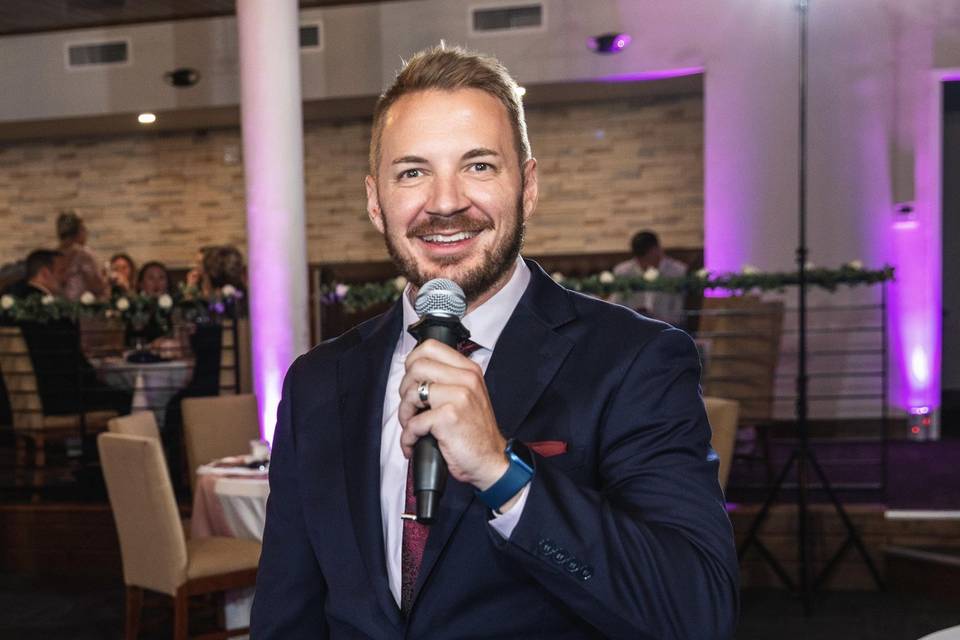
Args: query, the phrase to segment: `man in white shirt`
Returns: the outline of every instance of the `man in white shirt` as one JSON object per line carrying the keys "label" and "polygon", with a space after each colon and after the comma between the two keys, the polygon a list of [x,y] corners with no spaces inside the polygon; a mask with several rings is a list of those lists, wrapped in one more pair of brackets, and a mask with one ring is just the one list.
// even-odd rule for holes
{"label": "man in white shirt", "polygon": [[[660,244],[658,236],[650,231],[641,231],[634,235],[631,241],[632,258],[620,263],[614,267],[613,274],[622,277],[643,277],[650,269],[656,269],[660,278],[678,278],[686,275],[688,265],[665,254]],[[671,324],[678,327],[684,327],[686,322],[684,311],[684,294],[658,291],[637,291],[627,296],[615,298],[611,301],[623,304],[648,316]]]}
{"label": "man in white shirt", "polygon": [[[375,108],[367,189],[367,212],[409,285],[393,309],[298,358],[286,376],[273,447],[270,499],[251,627],[254,638],[596,638],[729,638],[735,623],[738,564],[709,445],[710,431],[698,392],[698,356],[691,340],[683,333],[619,307],[559,288],[535,263],[519,258],[525,225],[537,203],[537,164],[531,153],[516,85],[502,66],[491,58],[441,46],[413,56]],[[436,276],[456,280],[468,298],[464,323],[473,343],[457,349],[429,340],[418,346],[405,329],[417,319],[411,303],[419,287]],[[413,511],[407,482],[413,446],[427,433],[435,437],[451,474],[433,525],[401,517]]]}

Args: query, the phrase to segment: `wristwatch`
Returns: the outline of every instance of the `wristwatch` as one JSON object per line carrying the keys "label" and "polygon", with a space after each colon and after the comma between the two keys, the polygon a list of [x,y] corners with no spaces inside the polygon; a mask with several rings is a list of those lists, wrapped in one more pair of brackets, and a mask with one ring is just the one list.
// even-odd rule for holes
{"label": "wristwatch", "polygon": [[509,464],[507,471],[492,485],[484,491],[476,491],[477,497],[490,509],[496,511],[532,480],[535,472],[535,466],[532,453],[528,447],[518,440],[512,439],[507,442],[504,452]]}

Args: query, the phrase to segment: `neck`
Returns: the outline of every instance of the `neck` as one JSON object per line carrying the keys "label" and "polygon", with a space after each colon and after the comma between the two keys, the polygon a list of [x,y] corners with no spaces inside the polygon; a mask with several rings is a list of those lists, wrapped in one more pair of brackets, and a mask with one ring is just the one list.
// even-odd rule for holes
{"label": "neck", "polygon": [[47,294],[52,294],[51,289],[41,280],[35,278],[27,280],[27,284],[41,290],[42,291]]}

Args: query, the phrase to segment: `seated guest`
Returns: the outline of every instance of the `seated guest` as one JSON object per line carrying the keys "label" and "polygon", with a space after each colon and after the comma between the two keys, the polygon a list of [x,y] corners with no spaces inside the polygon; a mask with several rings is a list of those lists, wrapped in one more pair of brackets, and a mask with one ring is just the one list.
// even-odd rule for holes
{"label": "seated guest", "polygon": [[[174,396],[167,406],[164,442],[175,483],[179,482],[180,455],[182,436],[182,424],[181,401],[184,397],[211,396],[220,394],[221,355],[223,326],[215,320],[210,322],[198,322],[188,340],[195,357],[193,375],[189,385]],[[242,254],[233,246],[211,246],[202,248],[202,256],[193,276],[192,283],[199,287],[201,293],[206,297],[214,296],[225,286],[230,285],[240,292],[246,292],[246,269]],[[238,308],[227,307],[227,313],[240,312]],[[188,274],[188,287],[192,282]]]}
{"label": "seated guest", "polygon": [[[81,350],[80,333],[76,323],[66,318],[46,321],[23,321],[20,325],[36,375],[38,391],[45,415],[65,415],[97,410],[114,410],[121,414],[129,413],[132,396],[131,391],[114,389],[99,381],[94,369]],[[60,279],[66,258],[58,251],[36,250],[27,257],[27,280],[22,291],[27,295],[58,295],[62,287]]]}
{"label": "seated guest", "polygon": [[[169,285],[169,277],[166,268],[162,263],[155,261],[144,263],[137,277],[136,286],[136,291],[143,295],[155,298],[168,293]],[[136,331],[128,329],[127,338],[127,345],[133,345],[137,339],[152,343],[153,350],[170,351],[171,347],[166,340],[154,345],[154,341],[161,339],[168,334],[168,328],[163,327],[155,316],[151,316],[146,325]]]}
{"label": "seated guest", "polygon": [[[633,236],[631,243],[633,257],[615,266],[613,273],[621,277],[642,277],[648,269],[657,269],[661,278],[673,278],[685,276],[687,269],[687,265],[666,255],[662,249],[657,235],[650,231],[641,231]],[[636,291],[624,298],[616,297],[613,301],[632,308],[644,314],[680,327],[685,324],[684,303],[684,294],[654,291]]]}
{"label": "seated guest", "polygon": [[145,296],[158,297],[163,294],[168,294],[170,279],[167,269],[163,263],[156,261],[151,261],[144,264],[139,273],[137,279],[137,291]]}
{"label": "seated guest", "polygon": [[120,294],[132,292],[133,277],[136,272],[135,265],[131,257],[125,253],[118,253],[110,258],[108,278],[110,282],[113,294]]}
{"label": "seated guest", "polygon": [[109,284],[102,274],[96,258],[86,247],[87,229],[83,220],[75,212],[63,212],[57,217],[56,228],[60,244],[59,249],[66,258],[65,272],[61,294],[65,298],[72,301],[77,301],[85,291],[89,291],[99,298],[105,298],[109,293]]}

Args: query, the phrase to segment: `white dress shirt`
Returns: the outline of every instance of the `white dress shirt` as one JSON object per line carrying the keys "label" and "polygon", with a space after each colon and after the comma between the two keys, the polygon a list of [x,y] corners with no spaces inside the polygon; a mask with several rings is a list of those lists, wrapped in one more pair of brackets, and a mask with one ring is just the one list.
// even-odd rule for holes
{"label": "white dress shirt", "polygon": [[[405,359],[417,342],[405,329],[419,319],[410,300],[409,287],[402,295],[403,329],[391,360],[383,407],[380,455],[380,493],[382,522],[389,587],[398,605],[400,601],[403,522],[401,518],[405,506],[408,460],[403,456],[400,444],[401,427],[398,420],[398,408],[400,403],[399,386],[405,372]],[[472,340],[480,346],[470,356],[485,372],[501,333],[526,289],[530,279],[530,270],[519,256],[513,274],[505,286],[489,299],[466,315],[461,322],[470,331]],[[504,538],[508,538],[520,517],[526,498],[526,487],[518,502],[506,514],[494,516],[490,523]]]}

